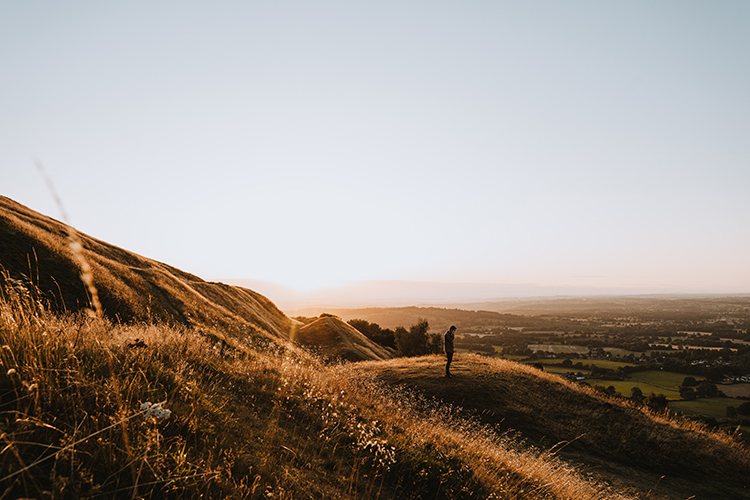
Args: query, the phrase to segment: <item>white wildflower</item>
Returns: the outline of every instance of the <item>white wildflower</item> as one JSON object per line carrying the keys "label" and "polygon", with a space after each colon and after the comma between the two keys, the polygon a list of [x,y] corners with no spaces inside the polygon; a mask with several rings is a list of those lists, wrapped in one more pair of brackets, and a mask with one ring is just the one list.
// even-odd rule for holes
{"label": "white wildflower", "polygon": [[141,404],[140,410],[146,412],[144,415],[144,419],[147,419],[152,416],[158,420],[162,420],[168,418],[171,414],[170,410],[162,407],[162,403],[157,403],[153,404],[149,402]]}

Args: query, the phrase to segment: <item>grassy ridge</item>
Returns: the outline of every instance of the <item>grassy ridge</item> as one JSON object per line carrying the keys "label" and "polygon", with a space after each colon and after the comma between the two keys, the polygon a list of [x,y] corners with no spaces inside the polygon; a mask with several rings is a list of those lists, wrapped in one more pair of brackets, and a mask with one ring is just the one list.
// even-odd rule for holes
{"label": "grassy ridge", "polygon": [[[715,498],[719,491],[724,498],[746,498],[750,487],[750,454],[726,434],[710,431],[699,424],[652,413],[623,401],[609,398],[586,387],[571,383],[557,376],[515,362],[473,355],[462,355],[452,368],[458,377],[451,379],[443,378],[444,361],[438,357],[422,359],[418,366],[407,360],[399,359],[386,362],[360,364],[360,369],[377,372],[379,378],[389,384],[401,384],[474,412],[483,423],[494,426],[501,431],[515,431],[532,442],[548,447],[561,443],[560,456],[603,469],[617,471],[606,478],[625,487],[641,488],[661,482],[660,489],[665,491],[665,498],[686,498],[692,494],[698,494],[697,498]],[[629,476],[639,478],[634,482],[628,481]]]}
{"label": "grassy ridge", "polygon": [[[0,196],[0,256],[5,269],[0,284],[0,498],[384,498],[608,499],[646,497],[652,499],[747,498],[748,454],[727,436],[631,408],[517,363],[459,355],[455,370],[461,377],[448,381],[440,377],[443,361],[439,356],[348,364],[327,364],[289,341],[297,332],[311,340],[326,338],[335,347],[375,352],[372,346],[340,331],[346,324],[303,332],[267,299],[249,290],[213,283],[82,235],[72,235],[68,227]],[[91,290],[98,291],[103,315],[86,313],[95,303]],[[88,288],[80,284],[81,273],[93,280]]]}
{"label": "grassy ridge", "polygon": [[[460,416],[457,408],[434,403],[412,392],[383,385],[353,365],[325,365],[287,341],[253,333],[228,337],[224,331],[165,325],[117,325],[99,317],[52,315],[34,295],[15,291],[0,296],[0,412],[4,447],[0,456],[0,479],[5,497],[68,498],[387,498],[469,498],[590,499],[621,498],[616,492],[584,476],[549,453],[536,451],[473,420]],[[149,413],[145,403],[157,403],[170,412]]]}
{"label": "grassy ridge", "polygon": [[393,357],[393,351],[386,348],[374,342],[350,325],[335,317],[325,316],[295,330],[291,336],[294,342],[321,352],[326,356],[332,359],[352,361],[389,359]]}
{"label": "grassy ridge", "polygon": [[[251,290],[205,281],[198,277],[165,264],[135,254],[75,231],[67,225],[33,211],[5,197],[0,196],[0,269],[11,277],[39,290],[52,308],[57,311],[78,311],[93,307],[91,289],[97,294],[104,314],[111,319],[126,322],[139,321],[191,325],[215,325],[227,328],[252,328],[279,336],[287,336],[294,322],[265,297]],[[89,276],[93,285],[87,289],[81,281],[82,274]],[[84,273],[83,265],[90,269]]]}

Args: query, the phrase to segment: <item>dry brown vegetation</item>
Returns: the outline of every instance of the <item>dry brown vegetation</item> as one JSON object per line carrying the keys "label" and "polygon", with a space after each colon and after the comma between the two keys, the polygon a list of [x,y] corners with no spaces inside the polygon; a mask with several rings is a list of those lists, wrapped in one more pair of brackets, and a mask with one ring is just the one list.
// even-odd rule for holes
{"label": "dry brown vegetation", "polygon": [[[0,197],[0,255],[3,268],[0,287],[0,498],[379,498],[622,499],[735,498],[747,498],[749,454],[728,436],[633,408],[523,365],[465,355],[455,360],[456,379],[442,379],[443,359],[439,356],[358,363],[330,363],[332,358],[346,358],[351,349],[382,355],[340,321],[330,317],[305,331],[257,293],[204,280],[83,235],[77,235],[100,297],[103,315],[86,313],[93,300],[80,280],[80,259],[70,255],[70,229]],[[325,352],[328,362],[290,341],[301,332],[308,343],[329,339],[338,351]]]}
{"label": "dry brown vegetation", "polygon": [[[598,499],[617,497],[606,486],[584,477],[552,454],[535,450],[461,415],[457,408],[428,401],[411,392],[388,387],[350,365],[326,365],[288,342],[250,333],[242,338],[224,336],[220,330],[205,332],[186,327],[142,324],[116,326],[105,319],[53,315],[31,294],[15,289],[0,300],[0,385],[3,451],[0,455],[0,478],[6,497],[71,498],[199,497],[226,498],[563,498]],[[160,402],[170,415],[150,414],[144,404]]]}
{"label": "dry brown vegetation", "polygon": [[750,487],[750,453],[730,435],[708,429],[702,424],[637,407],[622,399],[609,398],[601,393],[530,366],[500,359],[464,354],[454,360],[452,371],[457,377],[450,379],[443,378],[444,360],[437,357],[427,357],[416,360],[396,359],[387,362],[358,364],[357,368],[369,373],[376,373],[378,378],[390,385],[402,385],[465,410],[483,423],[503,432],[513,432],[539,447],[558,450],[558,456],[577,464],[627,491],[651,492],[650,498],[714,498],[719,495],[725,498],[746,498]]}
{"label": "dry brown vegetation", "polygon": [[[0,263],[11,278],[20,280],[40,291],[55,311],[78,311],[92,306],[90,294],[81,281],[80,260],[87,263],[104,312],[108,317],[125,322],[138,321],[196,325],[214,325],[226,328],[252,328],[273,333],[278,336],[288,336],[293,322],[265,297],[251,290],[205,281],[198,277],[167,265],[124,250],[73,230],[65,224],[37,213],[5,197],[0,196]],[[80,245],[76,252],[70,252],[71,234]]]}
{"label": "dry brown vegetation", "polygon": [[336,317],[328,316],[323,316],[293,331],[292,340],[319,352],[323,355],[330,358],[351,361],[391,359],[394,352],[372,341],[353,327]]}

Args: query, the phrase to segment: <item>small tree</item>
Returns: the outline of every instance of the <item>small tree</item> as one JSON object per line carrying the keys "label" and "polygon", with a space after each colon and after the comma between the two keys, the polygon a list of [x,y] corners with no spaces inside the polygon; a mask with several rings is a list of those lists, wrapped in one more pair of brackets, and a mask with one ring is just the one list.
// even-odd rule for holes
{"label": "small tree", "polygon": [[668,400],[664,394],[656,394],[652,392],[645,400],[645,404],[650,408],[655,411],[665,411],[668,406]]}
{"label": "small tree", "polygon": [[707,380],[703,380],[697,387],[695,391],[698,397],[713,397],[718,395],[718,389],[716,385],[712,383]]}
{"label": "small tree", "polygon": [[[442,336],[438,334],[430,334],[428,344],[428,352],[435,354],[442,353],[444,344]],[[494,352],[494,347],[490,346],[491,351]]]}
{"label": "small tree", "polygon": [[394,336],[397,350],[401,356],[408,356],[412,349],[410,344],[409,333],[403,326],[398,326],[394,331]]}
{"label": "small tree", "polygon": [[371,340],[381,345],[396,349],[395,334],[391,329],[382,329],[379,324],[369,322],[362,319],[352,319],[347,322]]}
{"label": "small tree", "polygon": [[679,388],[679,391],[680,395],[683,400],[691,401],[696,399],[697,397],[696,391],[691,387],[684,387],[684,386]]}
{"label": "small tree", "polygon": [[698,383],[695,378],[691,376],[686,376],[688,377],[685,377],[681,385],[685,387],[693,387],[698,385]]}
{"label": "small tree", "polygon": [[636,386],[631,388],[631,395],[630,399],[635,402],[639,404],[642,403],[645,397],[642,392],[641,388],[640,388]]}
{"label": "small tree", "polygon": [[745,416],[750,416],[750,402],[744,402],[737,407],[737,410],[738,414]]}
{"label": "small tree", "polygon": [[420,318],[416,324],[410,326],[408,331],[402,327],[398,327],[395,332],[395,338],[397,349],[402,356],[418,356],[441,351],[442,345],[442,341],[439,335],[429,336],[429,326],[428,321]]}
{"label": "small tree", "polygon": [[718,367],[714,366],[714,367],[708,369],[705,376],[707,380],[714,383],[718,382],[722,379],[723,375],[722,370]]}

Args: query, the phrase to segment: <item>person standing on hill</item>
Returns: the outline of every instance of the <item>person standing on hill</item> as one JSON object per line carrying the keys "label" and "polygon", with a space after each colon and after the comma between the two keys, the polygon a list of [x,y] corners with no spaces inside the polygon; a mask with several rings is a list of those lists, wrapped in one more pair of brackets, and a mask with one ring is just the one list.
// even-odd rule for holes
{"label": "person standing on hill", "polygon": [[456,326],[451,326],[449,330],[445,334],[444,338],[445,352],[447,357],[446,368],[446,374],[445,376],[449,378],[453,376],[450,372],[450,366],[453,358],[454,352],[454,342]]}

